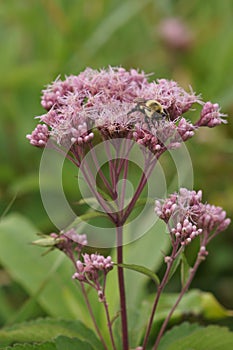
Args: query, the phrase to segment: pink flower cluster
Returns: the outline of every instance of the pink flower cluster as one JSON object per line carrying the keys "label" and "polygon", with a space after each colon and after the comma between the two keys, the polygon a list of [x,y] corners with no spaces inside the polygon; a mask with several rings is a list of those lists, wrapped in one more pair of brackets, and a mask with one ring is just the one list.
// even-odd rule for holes
{"label": "pink flower cluster", "polygon": [[172,194],[166,199],[164,201],[160,200],[156,200],[155,205],[155,212],[159,217],[161,219],[167,223],[171,235],[180,241],[181,245],[185,245],[189,243],[197,236],[203,233],[206,243],[210,240],[212,236],[226,229],[230,223],[230,219],[226,217],[226,212],[221,207],[217,207],[213,205],[202,203],[202,191],[190,191],[182,187],[179,192]]}
{"label": "pink flower cluster", "polygon": [[214,230],[216,230],[216,232],[221,232],[225,230],[229,225],[231,221],[230,219],[226,217],[226,213],[221,207],[212,205],[207,203],[208,204],[202,204],[200,214],[197,219],[197,224],[202,227],[206,232],[210,232]]}
{"label": "pink flower cluster", "polygon": [[47,125],[43,124],[38,124],[32,134],[28,134],[26,137],[30,142],[31,145],[38,147],[45,147],[49,137],[49,131]]}
{"label": "pink flower cluster", "polygon": [[83,245],[87,245],[88,243],[86,234],[77,234],[76,230],[72,228],[72,229],[69,230],[65,232],[61,231],[62,236],[71,241],[79,244],[85,246]]}
{"label": "pink flower cluster", "polygon": [[73,247],[76,251],[81,252],[82,248],[88,244],[87,238],[86,234],[78,234],[74,228],[71,229],[67,231],[61,231],[59,235],[55,233],[51,233],[50,236],[55,239],[59,239],[57,246],[57,248],[61,250],[70,256],[72,255]]}
{"label": "pink flower cluster", "polygon": [[80,281],[89,283],[90,282],[98,283],[99,279],[99,272],[103,272],[106,275],[109,271],[113,269],[113,263],[111,257],[109,256],[105,258],[104,256],[97,254],[92,254],[90,255],[86,253],[87,254],[83,254],[83,263],[80,259],[76,263],[76,271],[73,276],[73,279],[77,279]]}
{"label": "pink flower cluster", "polygon": [[[134,69],[129,70],[119,67],[110,67],[107,69],[95,70],[88,68],[79,74],[69,76],[63,81],[59,78],[45,89],[42,96],[42,106],[46,109],[46,113],[39,118],[43,125],[39,124],[33,132],[27,136],[33,146],[44,147],[50,135],[57,144],[65,146],[69,149],[74,145],[80,146],[91,142],[95,134],[94,130],[98,129],[102,138],[127,137],[135,140],[146,147],[154,151],[158,150],[158,143],[155,138],[159,139],[161,147],[161,137],[158,129],[162,129],[162,135],[168,134],[168,138],[176,132],[175,140],[171,137],[170,148],[179,147],[180,143],[193,136],[195,129],[202,125],[211,127],[225,122],[217,104],[205,103],[200,118],[194,126],[181,115],[191,109],[194,103],[202,104],[200,99],[191,89],[188,93],[174,81],[163,79],[150,82],[147,75]],[[143,132],[146,128],[144,121],[145,117],[142,112],[137,111],[128,115],[135,105],[135,98],[156,99],[168,113],[168,119],[154,127]],[[167,140],[163,135],[163,142],[169,147]],[[147,133],[153,134],[149,139]]]}
{"label": "pink flower cluster", "polygon": [[177,239],[181,239],[181,245],[186,245],[190,243],[196,237],[202,233],[202,229],[200,228],[198,229],[196,225],[193,224],[188,218],[184,219],[182,223],[180,222],[177,223],[175,227],[171,229],[171,234],[173,234]]}
{"label": "pink flower cluster", "polygon": [[160,37],[168,48],[170,48],[174,50],[185,50],[189,49],[193,42],[194,36],[193,32],[190,29],[179,17],[170,17],[163,19],[160,23],[158,29],[158,33]]}
{"label": "pink flower cluster", "polygon": [[193,220],[197,215],[197,211],[199,210],[199,206],[202,198],[202,192],[200,189],[198,192],[194,191],[190,191],[185,188],[181,188],[178,193],[171,194],[167,199],[163,200],[156,200],[155,205],[155,213],[163,220],[168,223],[171,218],[176,218],[177,220],[177,215],[179,215],[178,219],[183,220],[187,215],[192,217]]}
{"label": "pink flower cluster", "polygon": [[210,102],[206,102],[203,107],[202,111],[201,112],[201,116],[199,120],[196,124],[198,127],[203,126],[214,127],[221,124],[222,123],[227,123],[227,121],[221,117],[226,117],[226,115],[222,113],[220,113],[220,108],[218,104],[217,103],[213,104]]}

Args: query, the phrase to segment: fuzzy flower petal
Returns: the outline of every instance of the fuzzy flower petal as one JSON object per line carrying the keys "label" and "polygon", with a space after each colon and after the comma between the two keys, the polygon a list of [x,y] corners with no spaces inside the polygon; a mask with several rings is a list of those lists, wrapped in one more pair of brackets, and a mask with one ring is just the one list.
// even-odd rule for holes
{"label": "fuzzy flower petal", "polygon": [[[127,70],[121,67],[110,67],[106,69],[95,70],[88,67],[78,75],[70,75],[63,81],[59,78],[43,90],[42,105],[48,112],[39,117],[42,123],[47,125],[48,131],[43,127],[39,127],[28,137],[32,145],[43,147],[49,133],[57,144],[67,148],[76,158],[78,154],[84,154],[82,147],[90,143],[98,133],[103,140],[117,138],[127,138],[133,140],[144,146],[157,155],[161,155],[163,150],[179,148],[182,142],[192,137],[196,128],[205,125],[211,127],[224,122],[217,104],[206,103],[203,108],[200,119],[194,126],[184,118],[183,114],[191,109],[195,103],[203,104],[199,97],[190,88],[187,92],[175,81],[164,79],[159,79],[155,81],[150,81],[145,73],[134,69]],[[137,103],[139,99],[158,101],[164,111],[161,115],[161,121],[158,117],[155,123],[152,119],[152,115],[148,118],[145,110],[137,108]]]}

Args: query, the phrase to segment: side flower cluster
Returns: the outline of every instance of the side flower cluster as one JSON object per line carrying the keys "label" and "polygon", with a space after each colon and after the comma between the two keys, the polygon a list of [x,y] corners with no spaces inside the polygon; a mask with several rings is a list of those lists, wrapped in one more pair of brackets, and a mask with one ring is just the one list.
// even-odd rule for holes
{"label": "side flower cluster", "polygon": [[74,273],[73,278],[83,282],[88,282],[86,283],[92,282],[97,283],[99,280],[99,272],[103,272],[106,275],[113,267],[113,263],[111,257],[109,256],[105,258],[104,256],[97,254],[83,254],[83,263],[80,259],[76,263],[77,271]]}
{"label": "side flower cluster", "polygon": [[78,234],[74,228],[71,229],[67,231],[61,231],[60,234],[52,233],[51,232],[50,237],[54,239],[56,243],[56,247],[62,251],[69,256],[73,261],[73,252],[75,251],[79,253],[80,253],[84,246],[86,246],[88,243],[86,234]]}
{"label": "side flower cluster", "polygon": [[227,228],[230,223],[230,219],[226,217],[226,212],[221,207],[217,207],[213,205],[202,203],[202,191],[190,191],[182,187],[179,192],[172,194],[165,200],[156,200],[155,207],[155,212],[167,225],[173,242],[178,240],[181,245],[187,245],[196,237],[202,234],[202,245],[204,246],[215,236]]}
{"label": "side flower cluster", "polygon": [[100,303],[105,301],[105,291],[106,279],[108,272],[113,269],[113,263],[111,257],[109,256],[105,258],[103,255],[95,254],[88,255],[90,254],[85,253],[82,260],[76,260],[76,271],[71,278],[76,279],[82,283],[84,282],[92,286],[97,292]]}

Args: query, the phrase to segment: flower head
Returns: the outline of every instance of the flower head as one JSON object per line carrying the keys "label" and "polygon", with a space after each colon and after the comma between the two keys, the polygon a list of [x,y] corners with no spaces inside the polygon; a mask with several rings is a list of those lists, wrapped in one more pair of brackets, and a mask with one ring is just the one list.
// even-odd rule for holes
{"label": "flower head", "polygon": [[106,275],[109,271],[113,269],[113,263],[111,257],[109,256],[105,258],[104,256],[97,254],[83,254],[83,261],[79,260],[76,263],[76,271],[73,276],[74,279],[78,279],[79,281],[88,282],[86,283],[92,282],[96,283],[95,284],[99,282],[99,272],[103,272]]}
{"label": "flower head", "polygon": [[226,213],[221,207],[212,205],[208,204],[202,204],[200,209],[200,215],[198,216],[197,223],[203,230],[204,231],[208,233],[214,231],[218,233],[224,231],[229,225],[231,220],[230,219],[226,217]]}
{"label": "flower head", "polygon": [[59,239],[58,241],[57,248],[63,251],[68,255],[71,256],[73,251],[74,250],[80,252],[84,246],[88,244],[87,238],[86,234],[77,234],[76,230],[73,228],[67,231],[61,231],[59,235],[55,233],[51,233],[50,236],[55,239]]}
{"label": "flower head", "polygon": [[[183,114],[191,109],[195,103],[202,104],[201,100],[191,89],[187,92],[174,81],[165,79],[160,79],[150,82],[146,73],[133,69],[127,70],[120,67],[108,67],[107,69],[95,70],[88,68],[79,74],[66,77],[64,81],[59,78],[43,90],[42,105],[47,112],[39,117],[41,122],[31,134],[27,136],[31,144],[40,147],[44,147],[49,136],[59,145],[66,147],[75,157],[82,152],[77,151],[76,147],[83,147],[92,141],[98,131],[103,140],[114,138],[125,138],[132,139],[150,150],[155,154],[160,155],[164,149],[179,147],[181,143],[192,137],[196,128],[204,125],[212,127],[224,121],[217,104],[206,103],[203,108],[200,119],[194,126],[184,118]],[[135,103],[137,99],[156,100],[166,112],[167,116],[166,120],[158,120],[155,125],[150,125],[150,120],[146,120],[144,111],[135,109]]]}
{"label": "flower head", "polygon": [[163,41],[169,48],[177,50],[187,50],[191,45],[193,41],[193,34],[189,28],[187,26],[182,20],[182,19],[175,17],[169,17],[171,18],[166,18],[161,21],[159,25],[158,30],[160,36]]}
{"label": "flower head", "polygon": [[187,190],[186,188],[181,188],[178,193],[171,194],[167,199],[163,200],[156,200],[155,205],[155,213],[163,220],[168,223],[170,219],[175,220],[176,224],[181,221],[188,217],[189,218],[194,221],[196,221],[196,218],[199,213],[202,196],[202,191],[197,191],[199,192]]}
{"label": "flower head", "polygon": [[156,200],[155,205],[155,212],[161,219],[167,223],[171,235],[180,241],[181,245],[185,245],[189,243],[197,236],[203,233],[205,244],[214,236],[218,233],[226,229],[230,223],[230,219],[226,217],[226,212],[221,207],[217,207],[213,205],[202,203],[202,192],[191,191],[184,188],[181,188],[179,192],[171,195],[163,201],[161,200]]}

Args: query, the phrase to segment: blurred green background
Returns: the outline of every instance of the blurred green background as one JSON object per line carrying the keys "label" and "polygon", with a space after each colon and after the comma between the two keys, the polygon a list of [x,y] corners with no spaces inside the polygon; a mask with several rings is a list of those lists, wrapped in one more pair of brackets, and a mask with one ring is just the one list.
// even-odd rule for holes
{"label": "blurred green background", "polygon": [[[41,203],[38,180],[41,151],[29,145],[24,136],[35,128],[36,122],[32,117],[44,113],[40,103],[41,90],[59,75],[77,74],[86,67],[101,68],[109,65],[139,68],[147,73],[154,72],[153,79],[160,78],[174,79],[186,89],[190,84],[196,92],[202,94],[203,99],[219,103],[223,112],[229,114],[228,123],[217,128],[200,130],[195,137],[186,144],[192,158],[195,177],[194,189],[202,188],[204,192],[204,199],[213,204],[222,206],[226,209],[228,216],[233,217],[233,124],[232,120],[233,110],[233,0],[212,1],[194,0],[189,2],[185,0],[51,0],[8,0],[0,3],[0,124],[1,169],[0,208],[2,215],[8,215],[12,212],[18,212],[25,216],[37,226],[41,232],[51,232],[53,227]],[[201,268],[192,286],[213,292],[222,304],[233,309],[233,239],[232,226],[211,244],[210,257]],[[184,32],[189,33],[187,41],[183,46],[174,45],[162,34],[161,27],[165,19],[175,17],[185,25]],[[76,200],[73,194],[73,183],[66,176],[64,180],[67,192],[71,199]],[[0,286],[13,283],[0,274]],[[20,296],[19,287],[16,282],[12,291]]]}

